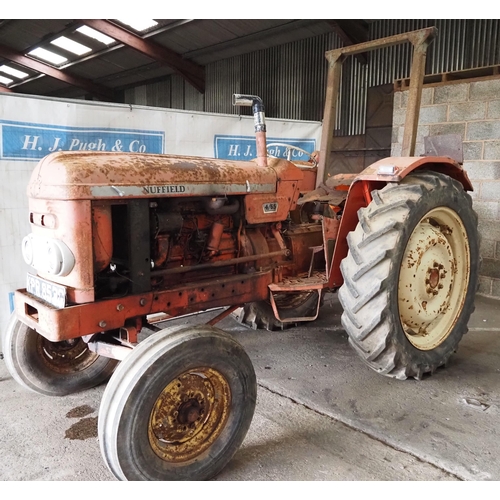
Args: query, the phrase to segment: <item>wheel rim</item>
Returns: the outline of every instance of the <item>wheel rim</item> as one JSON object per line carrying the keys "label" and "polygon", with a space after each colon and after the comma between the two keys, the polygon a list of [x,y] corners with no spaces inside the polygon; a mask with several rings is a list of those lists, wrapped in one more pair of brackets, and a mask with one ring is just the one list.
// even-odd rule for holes
{"label": "wheel rim", "polygon": [[170,382],[163,390],[155,402],[149,419],[148,432],[149,441],[155,453],[163,460],[175,463],[185,462],[194,459],[210,447],[220,435],[227,422],[231,400],[231,394],[229,385],[225,377],[218,371],[212,368],[198,368],[185,372]]}
{"label": "wheel rim", "polygon": [[59,342],[52,342],[37,333],[37,351],[44,364],[49,367],[51,371],[62,374],[69,374],[85,370],[97,360],[99,355],[89,350],[88,346],[81,338],[68,340]]}
{"label": "wheel rim", "polygon": [[401,323],[406,336],[413,346],[421,350],[431,350],[443,343],[452,330],[462,310],[467,293],[470,273],[470,251],[465,227],[456,212],[446,207],[438,207],[427,213],[416,226],[406,246],[400,270],[398,288],[398,304]]}

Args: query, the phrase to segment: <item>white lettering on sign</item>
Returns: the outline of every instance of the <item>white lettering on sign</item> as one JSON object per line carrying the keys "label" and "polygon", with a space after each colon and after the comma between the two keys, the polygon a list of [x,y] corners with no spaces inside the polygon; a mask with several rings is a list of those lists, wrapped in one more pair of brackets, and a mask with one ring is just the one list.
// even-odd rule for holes
{"label": "white lettering on sign", "polygon": [[186,191],[185,186],[179,185],[173,185],[169,186],[144,186],[144,194],[163,194],[178,193],[182,193]]}
{"label": "white lettering on sign", "polygon": [[45,281],[28,273],[27,276],[27,286],[26,288],[28,292],[43,300],[57,308],[64,308],[66,300],[66,290],[63,286]]}

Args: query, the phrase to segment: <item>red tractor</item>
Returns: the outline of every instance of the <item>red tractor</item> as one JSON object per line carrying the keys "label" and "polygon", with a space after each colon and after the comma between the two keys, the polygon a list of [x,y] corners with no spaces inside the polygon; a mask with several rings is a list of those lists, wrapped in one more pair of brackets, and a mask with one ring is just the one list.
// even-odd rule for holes
{"label": "red tractor", "polygon": [[[241,444],[252,421],[256,399],[256,379],[252,363],[240,344],[213,324],[232,313],[247,326],[272,329],[316,319],[324,292],[338,291],[343,310],[342,323],[356,352],[376,372],[399,379],[423,377],[445,363],[466,331],[478,282],[479,257],[477,221],[468,192],[473,187],[460,164],[448,156],[414,157],[414,151],[426,48],[436,31],[432,28],[327,52],[329,74],[321,151],[302,163],[268,157],[263,104],[257,96],[235,95],[233,104],[253,106],[258,158],[247,162],[183,156],[90,152],[58,152],[45,157],[34,170],[28,189],[31,232],[22,242],[24,259],[36,271],[28,275],[27,288],[15,292],[15,312],[1,339],[9,373],[23,386],[41,394],[61,396],[90,388],[108,380],[99,412],[99,442],[105,462],[114,475],[121,480],[187,480],[212,478],[224,467]],[[359,174],[323,177],[330,148],[341,64],[345,56],[407,41],[415,46],[402,157],[381,159]],[[224,311],[207,324],[196,326],[157,327],[163,319],[223,306]],[[143,328],[156,331],[143,340],[140,333]]]}

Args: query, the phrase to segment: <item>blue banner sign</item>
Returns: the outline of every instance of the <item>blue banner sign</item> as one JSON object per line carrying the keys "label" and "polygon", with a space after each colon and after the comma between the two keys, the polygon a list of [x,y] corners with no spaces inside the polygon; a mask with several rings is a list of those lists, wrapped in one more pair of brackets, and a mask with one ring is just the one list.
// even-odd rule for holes
{"label": "blue banner sign", "polygon": [[[256,157],[256,147],[255,136],[241,136],[215,135],[214,140],[214,156],[219,159],[250,160]],[[289,153],[291,161],[309,161],[309,156],[302,152],[292,149],[287,148],[286,145],[295,146],[311,153],[316,150],[316,139],[310,139],[271,138],[267,136],[268,151],[269,155],[279,158],[288,158]],[[279,145],[273,145],[273,143],[279,143]]]}
{"label": "blue banner sign", "polygon": [[147,153],[160,154],[164,152],[165,133],[160,131],[100,128],[67,127],[6,121],[0,121],[1,137],[1,144],[0,159],[9,160],[38,160],[55,151],[97,151],[120,152]]}

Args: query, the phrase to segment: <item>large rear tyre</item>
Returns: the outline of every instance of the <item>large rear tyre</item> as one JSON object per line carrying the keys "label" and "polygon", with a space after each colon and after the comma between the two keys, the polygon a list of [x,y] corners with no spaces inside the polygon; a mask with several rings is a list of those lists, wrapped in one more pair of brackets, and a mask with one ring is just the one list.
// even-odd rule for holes
{"label": "large rear tyre", "polygon": [[338,294],[344,310],[341,322],[349,336],[350,343],[369,367],[382,374],[398,379],[419,378],[445,364],[467,330],[467,324],[474,309],[474,299],[477,288],[480,259],[476,215],[472,208],[472,201],[460,183],[441,173],[426,171],[410,174],[399,184],[389,184],[379,191],[372,191],[372,201],[367,208],[358,210],[359,222],[355,230],[348,235],[349,253],[340,266],[345,281]]}
{"label": "large rear tyre", "polygon": [[162,330],[141,342],[119,366],[105,389],[99,413],[98,432],[102,455],[109,469],[119,480],[207,480],[218,474],[229,461],[242,443],[253,417],[256,401],[256,379],[252,363],[240,344],[223,331],[209,326],[190,327],[177,326]]}
{"label": "large rear tyre", "polygon": [[[259,301],[246,304],[241,308],[233,313],[233,316],[238,322],[255,330],[260,329],[265,329],[269,331],[282,330],[297,325],[297,322],[282,322],[276,318],[270,302],[266,301]],[[288,293],[275,294],[275,299],[281,318],[311,317],[316,313],[318,306],[318,293],[314,291],[312,292]]]}
{"label": "large rear tyre", "polygon": [[118,361],[100,356],[89,350],[87,345],[81,338],[58,342],[51,342],[17,319],[14,312],[7,327],[2,334],[2,347],[7,368],[12,377],[23,387],[37,393],[50,396],[63,396],[89,389],[107,381],[113,372]]}

